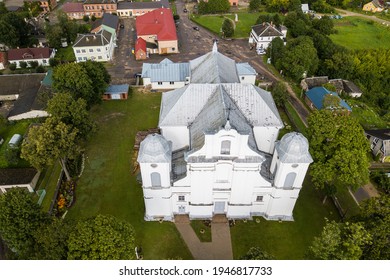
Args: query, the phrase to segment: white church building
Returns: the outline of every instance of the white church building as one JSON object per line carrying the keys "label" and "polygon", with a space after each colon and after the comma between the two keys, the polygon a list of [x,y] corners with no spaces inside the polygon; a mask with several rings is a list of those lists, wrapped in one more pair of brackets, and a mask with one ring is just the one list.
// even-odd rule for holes
{"label": "white church building", "polygon": [[[307,140],[303,135],[294,132],[284,135],[281,140],[277,141],[279,130],[284,126],[270,93],[249,83],[225,82],[232,74],[218,68],[220,64],[216,60],[209,71],[201,70],[205,73],[218,73],[219,77],[215,83],[193,84],[163,94],[161,104],[159,123],[161,134],[150,134],[141,142],[138,159],[140,165],[145,206],[145,220],[174,220],[175,215],[187,215],[192,219],[210,219],[217,214],[225,214],[227,218],[246,219],[256,216],[262,216],[269,220],[293,220],[293,210],[309,165],[312,161]],[[212,52],[218,52],[215,46]]]}

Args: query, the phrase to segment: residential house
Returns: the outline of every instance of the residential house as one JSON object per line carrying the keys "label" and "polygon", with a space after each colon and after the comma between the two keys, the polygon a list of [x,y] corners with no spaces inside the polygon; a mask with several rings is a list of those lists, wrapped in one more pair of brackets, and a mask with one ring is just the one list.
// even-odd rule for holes
{"label": "residential house", "polygon": [[2,85],[0,89],[0,100],[7,104],[6,106],[0,106],[0,113],[9,120],[16,120],[46,117],[49,115],[45,110],[46,106],[45,102],[38,95],[44,90],[44,86],[42,86],[42,82],[47,74],[35,74],[4,75],[0,75],[0,84]]}
{"label": "residential house", "polygon": [[85,14],[84,10],[83,3],[75,2],[67,2],[62,6],[62,10],[66,13],[69,19],[77,19],[75,20],[83,19],[83,18]]}
{"label": "residential house", "polygon": [[148,221],[159,220],[173,221],[176,215],[188,215],[190,219],[210,219],[215,215],[221,214],[230,219],[249,219],[255,216],[261,216],[268,220],[293,221],[293,210],[299,195],[306,172],[312,160],[307,139],[301,133],[293,132],[285,135],[277,142],[279,131],[284,125],[270,93],[251,84],[238,83],[234,80],[213,83],[189,84],[182,88],[163,93],[158,126],[162,134],[150,134],[141,143],[137,159],[140,165],[145,211],[144,219]]}
{"label": "residential house", "polygon": [[384,9],[384,2],[380,0],[374,0],[370,2],[369,2],[363,6],[363,11],[367,11],[375,13],[378,12],[382,12]]}
{"label": "residential house", "polygon": [[104,29],[102,29],[96,33],[84,34],[79,34],[77,37],[73,46],[73,49],[77,62],[81,62],[89,60],[98,61],[109,61],[113,58],[114,48],[114,36],[109,32]]}
{"label": "residential house", "polygon": [[[339,106],[344,109],[349,113],[352,111],[351,107],[343,100],[339,97],[337,93],[335,92],[330,91],[323,87],[314,87],[305,93],[305,100],[308,105],[310,108],[319,110],[324,108],[323,104],[325,96],[330,94],[331,95],[336,96],[338,97],[340,101]],[[329,108],[332,109],[334,108]]]}
{"label": "residential house", "polygon": [[315,87],[320,87],[328,83],[333,85],[336,89],[336,92],[339,94],[344,93],[352,97],[360,97],[362,94],[362,92],[358,86],[351,81],[340,79],[333,79],[329,80],[327,76],[322,76],[318,77],[311,77],[303,79],[300,84],[303,90],[307,91]]}
{"label": "residential house", "polygon": [[96,18],[100,18],[102,17],[104,13],[108,13],[112,14],[117,12],[117,0],[86,0],[83,4],[85,15],[90,16],[95,16]]}
{"label": "residential house", "polygon": [[34,0],[37,1],[40,3],[40,7],[42,8],[43,12],[47,13],[53,10],[57,5],[57,1],[55,0]]}
{"label": "residential house", "polygon": [[33,192],[39,178],[40,174],[35,168],[4,168],[0,170],[0,193],[6,193],[8,189],[19,187],[20,188],[26,188],[29,192]]}
{"label": "residential house", "polygon": [[126,2],[124,1],[118,2],[117,12],[120,17],[135,17],[146,14],[147,13],[160,8],[170,8],[168,0],[160,0],[162,1],[144,2]]}
{"label": "residential house", "polygon": [[259,25],[252,26],[252,28],[249,39],[249,44],[253,45],[258,50],[263,50],[265,51],[269,46],[273,39],[278,38],[282,39],[284,42],[286,37],[287,31],[286,27],[282,26],[278,27],[271,23],[265,22],[261,23],[263,24],[257,24]]}
{"label": "residential house", "polygon": [[254,68],[247,63],[238,63],[224,55],[218,52],[217,45],[218,44],[214,43],[213,50],[210,52],[187,63],[173,63],[170,59],[165,59],[159,63],[155,64],[145,63],[143,65],[142,72],[143,84],[157,90],[164,90],[180,88],[190,83],[210,84],[230,82],[255,84],[256,76],[257,74]]}
{"label": "residential house", "polygon": [[100,31],[101,30],[105,30],[111,33],[113,37],[113,43],[116,48],[117,44],[116,45],[117,40],[119,27],[119,19],[117,15],[110,14],[106,13],[104,13],[102,18],[95,21],[92,26],[91,33],[96,33]]}
{"label": "residential house", "polygon": [[150,45],[146,47],[149,54],[155,53],[162,54],[178,53],[178,41],[176,31],[176,27],[173,19],[172,10],[165,8],[161,8],[152,11],[136,18],[136,26],[137,38],[143,38]]}
{"label": "residential house", "polygon": [[147,43],[144,39],[140,38],[139,37],[136,41],[135,46],[135,56],[136,60],[144,60],[148,57],[147,50]]}
{"label": "residential house", "polygon": [[185,85],[189,83],[189,63],[174,63],[166,58],[159,63],[152,64],[150,63],[143,63],[142,70],[142,74],[143,82],[144,86],[151,86],[152,89],[157,90],[164,90],[180,88],[184,87]]}
{"label": "residential house", "polygon": [[380,159],[383,163],[390,155],[390,129],[378,129],[376,130],[367,130],[366,129],[365,134],[370,143],[370,147],[372,152],[374,156],[379,156]]}
{"label": "residential house", "polygon": [[128,98],[129,85],[127,84],[122,84],[120,85],[111,85],[108,87],[103,95],[103,100],[124,100]]}
{"label": "residential house", "polygon": [[25,62],[30,63],[28,62],[34,61],[38,62],[39,65],[45,66],[49,66],[49,60],[50,58],[54,58],[56,51],[57,50],[46,47],[42,47],[44,48],[28,48],[12,49],[8,50],[8,62],[11,63],[15,63],[17,68],[20,68],[20,62]]}
{"label": "residential house", "polygon": [[8,60],[7,59],[7,53],[5,52],[0,52],[0,70],[1,70],[5,69]]}

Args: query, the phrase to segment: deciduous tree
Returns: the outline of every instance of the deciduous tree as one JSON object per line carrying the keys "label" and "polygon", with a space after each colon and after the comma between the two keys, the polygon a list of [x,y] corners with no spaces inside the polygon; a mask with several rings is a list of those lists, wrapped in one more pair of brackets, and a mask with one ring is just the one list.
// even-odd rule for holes
{"label": "deciduous tree", "polygon": [[48,221],[48,217],[41,211],[40,207],[32,198],[31,194],[24,189],[20,188],[9,189],[5,194],[0,195],[0,235],[10,249],[14,250],[16,253],[18,258],[26,259],[30,258],[32,251],[33,251],[34,241],[33,235],[36,230]]}
{"label": "deciduous tree", "polygon": [[68,259],[75,260],[108,260],[135,259],[135,254],[134,250],[135,246],[135,233],[133,227],[127,223],[110,216],[99,215],[94,218],[84,221],[78,222],[74,230],[71,232],[68,243],[69,250]]}
{"label": "deciduous tree", "polygon": [[273,85],[272,94],[274,100],[276,105],[279,107],[284,107],[285,103],[287,102],[288,94],[287,88],[284,82],[278,81],[280,82],[277,82]]}
{"label": "deciduous tree", "polygon": [[368,142],[365,136],[362,128],[356,119],[346,114],[338,114],[333,111],[324,109],[312,113],[308,119],[308,135],[310,146],[310,152],[314,160],[310,168],[310,173],[312,176],[312,181],[315,186],[319,188],[324,188],[328,186],[336,186],[337,188],[348,187],[355,189],[365,184],[368,180],[368,172],[369,162],[367,155],[369,148]]}
{"label": "deciduous tree", "polygon": [[258,11],[261,5],[261,0],[250,0],[249,5],[249,11],[253,12]]}
{"label": "deciduous tree", "polygon": [[234,27],[233,22],[229,19],[225,19],[222,25],[222,31],[225,37],[232,37],[234,34]]}
{"label": "deciduous tree", "polygon": [[275,259],[275,257],[258,247],[251,247],[246,254],[241,257],[240,259],[243,260],[271,260]]}
{"label": "deciduous tree", "polygon": [[62,122],[58,122],[51,118],[48,118],[43,125],[39,126],[31,127],[25,140],[22,145],[22,150],[21,157],[29,161],[32,165],[38,169],[42,169],[44,166],[53,164],[55,160],[59,160],[66,176],[67,180],[71,180],[66,164],[67,158],[74,158],[79,152],[79,147],[77,143],[77,139],[78,129],[71,126],[72,125],[67,125]]}

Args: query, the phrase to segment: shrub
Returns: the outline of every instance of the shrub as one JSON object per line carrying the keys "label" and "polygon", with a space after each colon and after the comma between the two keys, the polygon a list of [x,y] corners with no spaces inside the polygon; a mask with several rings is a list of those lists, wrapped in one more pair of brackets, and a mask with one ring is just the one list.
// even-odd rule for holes
{"label": "shrub", "polygon": [[19,61],[19,66],[23,69],[27,68],[27,62],[23,61],[21,61],[20,63]]}
{"label": "shrub", "polygon": [[45,68],[41,65],[38,65],[35,69],[37,73],[44,73],[45,72]]}
{"label": "shrub", "polygon": [[86,22],[88,22],[90,20],[89,16],[85,15],[83,17],[83,21]]}
{"label": "shrub", "polygon": [[29,61],[29,63],[28,63],[31,68],[37,68],[38,66],[39,65],[37,61]]}
{"label": "shrub", "polygon": [[59,63],[58,59],[54,58],[50,58],[49,61],[49,65],[52,67],[54,67],[58,65]]}
{"label": "shrub", "polygon": [[229,19],[225,19],[222,25],[222,30],[225,37],[232,37],[234,34],[234,27],[232,21]]}

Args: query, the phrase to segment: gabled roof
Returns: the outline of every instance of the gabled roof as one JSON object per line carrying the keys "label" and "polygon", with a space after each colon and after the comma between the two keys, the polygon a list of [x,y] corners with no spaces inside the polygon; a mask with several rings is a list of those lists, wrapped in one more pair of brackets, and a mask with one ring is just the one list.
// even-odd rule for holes
{"label": "gabled roof", "polygon": [[62,5],[62,10],[66,13],[71,13],[84,12],[83,3],[74,3],[66,2],[68,3],[64,3],[63,7]]}
{"label": "gabled roof", "polygon": [[160,41],[177,40],[176,28],[171,10],[166,8],[161,8],[152,11],[136,18],[136,26],[137,36],[150,35],[157,35],[157,40]]}
{"label": "gabled roof", "polygon": [[5,169],[0,169],[0,186],[12,185],[16,185],[27,184],[31,183],[38,171],[36,169],[32,168],[9,168]]}
{"label": "gabled roof", "polygon": [[[135,52],[137,52],[139,50],[144,50],[142,51],[146,52],[146,42],[143,38],[139,38],[136,40],[135,47]],[[143,66],[143,68],[145,64],[144,62]]]}
{"label": "gabled roof", "polygon": [[[329,94],[339,97],[337,93],[330,91],[323,87],[314,87],[305,93],[306,95],[318,110],[323,108],[323,101],[326,95]],[[351,107],[343,100],[340,98],[340,106],[348,110],[348,111],[352,111]]]}
{"label": "gabled roof", "polygon": [[[172,91],[164,93],[162,99],[159,122],[159,126],[187,126],[191,125],[206,106],[210,98],[216,94],[223,96],[220,100],[223,100],[222,105],[226,111],[230,111],[231,117],[235,114],[240,114],[250,126],[259,126],[263,127],[274,126],[282,127],[283,125],[280,117],[270,93],[250,84],[245,84],[236,83],[232,84],[191,84],[185,87]],[[230,121],[234,124],[234,119]]]}
{"label": "gabled roof", "polygon": [[151,9],[156,8],[154,9],[163,8],[169,8],[169,4],[168,0],[160,0],[162,1],[144,2],[123,2],[125,1],[118,2],[118,5],[117,10],[126,9]]}
{"label": "gabled roof", "polygon": [[240,82],[237,71],[236,63],[235,61],[220,53],[218,51],[216,43],[214,43],[213,50],[210,52],[202,56],[190,61],[190,71],[191,83],[205,84],[212,83],[238,83]]}
{"label": "gabled roof", "polygon": [[92,30],[98,28],[98,27],[103,25],[111,28],[115,30],[117,29],[119,24],[119,20],[118,16],[107,13],[104,13],[102,18],[95,21],[92,25]]}
{"label": "gabled roof", "polygon": [[373,136],[379,139],[384,140],[390,140],[390,129],[378,129],[376,130],[365,130],[365,133],[371,136]]}
{"label": "gabled roof", "polygon": [[49,59],[51,54],[53,50],[47,47],[43,47],[45,48],[28,48],[12,49],[8,50],[8,60],[10,61],[17,60],[21,60],[42,59]]}
{"label": "gabled roof", "polygon": [[281,30],[280,30],[273,25],[267,22],[263,22],[262,24],[257,24],[259,25],[252,26],[252,30],[255,32],[258,37],[265,37],[280,36],[284,36]]}
{"label": "gabled roof", "polygon": [[100,30],[100,31],[94,34],[78,34],[78,35],[73,46],[74,47],[79,47],[98,46],[104,46],[109,44],[110,43],[112,34],[109,32],[105,30]]}
{"label": "gabled roof", "polygon": [[238,74],[239,76],[244,75],[257,75],[257,73],[255,69],[248,63],[237,63],[236,65]]}
{"label": "gabled roof", "polygon": [[170,60],[166,58],[159,63],[153,64],[148,63],[144,63],[142,69],[142,78],[151,78],[151,82],[170,81],[176,82],[181,81],[185,81],[186,77],[189,77],[189,63],[174,63]]}

